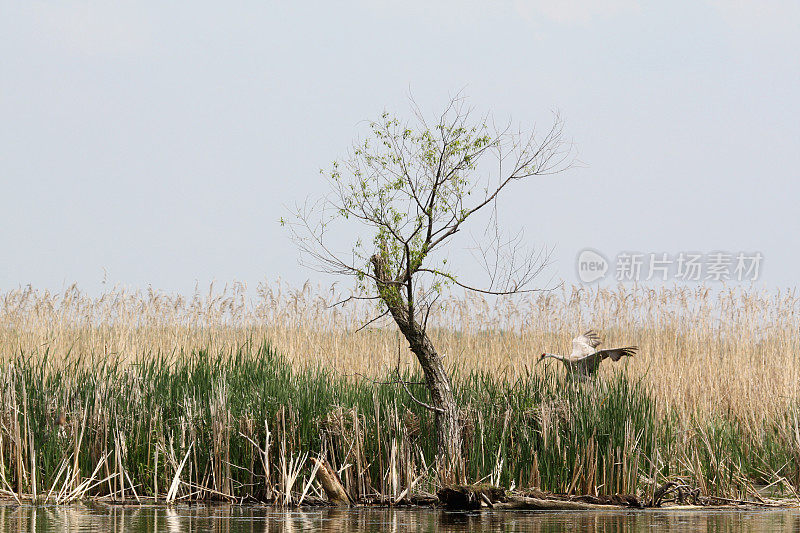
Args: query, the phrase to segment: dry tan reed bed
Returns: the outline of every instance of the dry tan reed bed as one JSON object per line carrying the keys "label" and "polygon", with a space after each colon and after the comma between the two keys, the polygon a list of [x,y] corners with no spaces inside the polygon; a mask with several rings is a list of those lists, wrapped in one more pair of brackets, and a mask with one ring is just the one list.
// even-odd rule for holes
{"label": "dry tan reed bed", "polygon": [[[570,340],[575,334],[591,327],[603,332],[607,344],[639,344],[641,354],[624,365],[630,376],[643,376],[662,409],[672,407],[685,415],[729,412],[747,418],[778,412],[799,395],[800,372],[799,343],[800,296],[795,292],[677,287],[655,289],[635,288],[598,289],[572,288],[532,294],[524,298],[491,300],[475,297],[452,297],[430,318],[430,331],[436,345],[460,371],[482,370],[514,377],[528,371],[542,371],[532,364],[541,351],[568,352]],[[64,359],[112,353],[134,360],[156,353],[176,354],[201,349],[228,351],[267,340],[296,365],[321,364],[342,373],[375,376],[396,365],[399,339],[391,323],[378,322],[360,331],[355,330],[375,315],[375,308],[366,303],[330,307],[343,297],[336,289],[321,290],[308,283],[298,290],[278,283],[262,284],[250,293],[244,285],[237,283],[186,298],[157,292],[114,289],[93,298],[73,286],[59,294],[27,288],[0,293],[0,358],[23,352]],[[415,364],[403,347],[402,365]]]}

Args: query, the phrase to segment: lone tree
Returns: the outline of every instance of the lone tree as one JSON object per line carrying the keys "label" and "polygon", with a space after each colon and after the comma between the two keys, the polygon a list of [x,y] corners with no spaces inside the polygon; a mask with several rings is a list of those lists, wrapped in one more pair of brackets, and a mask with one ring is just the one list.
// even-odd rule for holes
{"label": "lone tree", "polygon": [[[462,444],[459,411],[442,355],[438,353],[426,331],[428,317],[442,292],[452,286],[489,295],[507,295],[530,291],[529,284],[545,263],[541,253],[520,253],[522,233],[508,239],[499,231],[497,198],[514,184],[536,176],[550,175],[567,169],[573,162],[572,146],[563,138],[563,123],[557,114],[551,127],[541,135],[494,126],[488,113],[476,119],[462,97],[453,98],[431,126],[412,100],[413,119],[405,122],[384,111],[379,120],[370,122],[367,139],[356,141],[343,161],[334,162],[328,176],[332,192],[318,200],[298,207],[287,224],[304,257],[321,271],[356,277],[359,298],[378,299],[382,312],[377,318],[390,314],[420,364],[430,398],[429,404],[416,399],[398,373],[397,379],[416,402],[435,413],[437,440],[437,462],[447,472],[460,462]],[[468,221],[481,222],[487,227],[476,247],[488,280],[480,286],[462,279],[449,265],[445,254]],[[331,236],[353,235],[354,245],[345,254],[334,251]],[[349,226],[345,233],[340,228],[340,223]]]}

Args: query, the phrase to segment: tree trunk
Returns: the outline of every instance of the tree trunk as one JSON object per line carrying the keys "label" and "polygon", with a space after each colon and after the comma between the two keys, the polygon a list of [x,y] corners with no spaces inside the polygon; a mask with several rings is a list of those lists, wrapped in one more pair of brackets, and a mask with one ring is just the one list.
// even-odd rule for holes
{"label": "tree trunk", "polygon": [[430,394],[431,404],[435,409],[435,418],[437,438],[437,458],[447,474],[457,474],[460,466],[462,453],[461,430],[458,407],[454,395],[451,383],[445,369],[443,360],[437,352],[427,336],[417,324],[413,324],[414,331],[410,335],[403,331],[412,351],[417,358],[423,370],[427,387]]}
{"label": "tree trunk", "polygon": [[445,369],[443,360],[422,328],[416,321],[409,310],[410,305],[403,301],[397,284],[393,282],[386,271],[385,264],[380,256],[376,255],[371,258],[377,282],[379,295],[388,308],[394,320],[408,342],[411,350],[415,355],[422,369],[431,400],[431,406],[435,412],[435,420],[437,440],[437,459],[442,474],[450,480],[461,473],[462,453],[461,428],[458,408],[449,377]]}

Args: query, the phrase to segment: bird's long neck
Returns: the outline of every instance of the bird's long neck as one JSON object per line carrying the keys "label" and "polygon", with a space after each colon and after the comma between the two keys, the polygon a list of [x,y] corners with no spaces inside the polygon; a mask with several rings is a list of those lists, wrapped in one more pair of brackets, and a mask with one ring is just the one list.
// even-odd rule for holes
{"label": "bird's long neck", "polygon": [[565,357],[559,354],[545,353],[544,356],[552,358],[563,361],[565,360]]}

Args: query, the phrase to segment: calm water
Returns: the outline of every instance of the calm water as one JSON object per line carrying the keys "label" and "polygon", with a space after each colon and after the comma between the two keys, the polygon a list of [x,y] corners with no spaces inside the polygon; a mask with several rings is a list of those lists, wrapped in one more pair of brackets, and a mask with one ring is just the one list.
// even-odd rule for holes
{"label": "calm water", "polygon": [[425,532],[499,532],[522,531],[546,532],[565,531],[636,532],[655,532],[664,530],[717,532],[760,531],[800,531],[800,510],[626,511],[510,512],[457,513],[434,510],[405,510],[377,509],[282,511],[256,506],[236,506],[128,507],[97,505],[49,506],[17,506],[0,504],[0,531],[23,532],[38,531],[111,532],[218,532],[222,533],[328,531],[345,532],[402,531]]}

